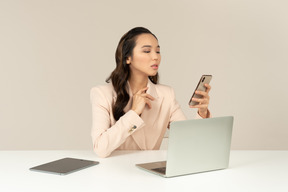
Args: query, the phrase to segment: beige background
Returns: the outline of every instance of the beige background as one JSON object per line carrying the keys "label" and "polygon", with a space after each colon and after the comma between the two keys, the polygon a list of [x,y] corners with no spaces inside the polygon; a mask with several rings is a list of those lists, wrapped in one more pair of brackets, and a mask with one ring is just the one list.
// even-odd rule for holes
{"label": "beige background", "polygon": [[210,108],[214,116],[233,115],[235,118],[232,149],[288,149],[287,111],[288,101],[287,77],[288,73],[288,2],[284,0],[217,0],[179,0],[175,1],[159,0],[136,1],[132,0],[111,1],[75,0],[0,0],[0,142],[0,150],[73,149],[92,149],[90,136],[91,120],[91,108],[89,98],[89,91],[92,86],[103,84],[115,66],[114,53],[120,37],[131,28],[137,26],[145,26],[157,35],[161,46],[162,58],[160,69],[160,82],[171,86],[175,89],[177,98],[187,116],[193,116],[195,112],[187,107],[187,103],[201,74],[213,74]]}

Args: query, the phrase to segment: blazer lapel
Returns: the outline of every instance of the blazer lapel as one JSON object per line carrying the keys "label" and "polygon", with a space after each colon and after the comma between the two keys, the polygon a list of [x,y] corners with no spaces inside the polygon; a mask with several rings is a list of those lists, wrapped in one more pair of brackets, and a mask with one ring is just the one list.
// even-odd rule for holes
{"label": "blazer lapel", "polygon": [[145,120],[145,125],[135,132],[132,135],[135,141],[141,149],[153,149],[159,137],[159,135],[162,130],[155,127],[155,121],[158,119],[159,113],[163,99],[163,97],[159,97],[157,93],[155,85],[149,80],[147,86],[149,87],[147,91],[147,93],[154,97],[156,99],[152,101],[151,102],[151,109],[149,109],[147,105],[141,115],[141,118]]}
{"label": "blazer lapel", "polygon": [[[131,135],[141,150],[142,150],[146,149],[145,138],[145,134],[143,128],[143,127],[140,128],[135,130],[135,132]],[[128,81],[128,93],[130,97],[130,98],[127,104],[124,109],[124,111],[125,113],[129,111],[132,107],[132,100],[133,94]],[[117,97],[117,95],[114,89],[113,91],[113,100],[114,104],[115,104]],[[145,126],[145,122],[144,125],[142,126]],[[114,121],[116,122],[115,119]]]}
{"label": "blazer lapel", "polygon": [[[141,115],[141,118],[145,120],[143,127],[140,128],[135,131],[132,135],[133,138],[141,150],[149,149],[153,149],[158,140],[159,136],[160,135],[162,130],[156,127],[155,125],[155,121],[157,120],[163,99],[163,97],[159,97],[155,86],[149,79],[147,84],[148,88],[147,93],[154,97],[156,99],[152,101],[151,102],[151,109],[149,109],[147,105]],[[133,95],[129,84],[128,82],[128,93],[130,97],[130,99],[124,109],[124,113],[130,110],[132,106],[132,99]],[[114,103],[115,103],[117,96],[115,90],[113,93],[113,97]]]}

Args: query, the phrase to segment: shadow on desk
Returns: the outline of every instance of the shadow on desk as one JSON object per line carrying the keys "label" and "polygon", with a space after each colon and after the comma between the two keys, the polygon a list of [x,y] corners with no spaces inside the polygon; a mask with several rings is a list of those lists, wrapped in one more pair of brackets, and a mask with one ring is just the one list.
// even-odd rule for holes
{"label": "shadow on desk", "polygon": [[134,166],[135,164],[152,162],[159,161],[164,161],[168,158],[166,158],[167,152],[166,150],[149,150],[145,151],[137,150],[117,150],[113,152],[112,153],[109,157],[100,159],[101,158],[97,159],[101,162],[102,161],[110,161],[117,159],[122,162],[125,161],[126,161],[130,163]]}
{"label": "shadow on desk", "polygon": [[141,151],[137,150],[117,150],[113,152],[112,152],[110,156],[106,158],[108,158],[120,156],[130,156],[134,155],[133,156],[138,153],[139,154],[141,154]]}

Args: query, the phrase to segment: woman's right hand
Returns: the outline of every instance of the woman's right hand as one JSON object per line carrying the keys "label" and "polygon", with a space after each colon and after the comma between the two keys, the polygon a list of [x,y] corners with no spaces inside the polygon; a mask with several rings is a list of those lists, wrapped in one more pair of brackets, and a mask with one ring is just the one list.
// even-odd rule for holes
{"label": "woman's right hand", "polygon": [[152,107],[151,103],[155,98],[145,92],[148,90],[148,87],[144,87],[146,88],[141,89],[135,94],[133,95],[132,106],[132,110],[136,112],[139,115],[141,115],[146,105],[150,108],[149,109]]}

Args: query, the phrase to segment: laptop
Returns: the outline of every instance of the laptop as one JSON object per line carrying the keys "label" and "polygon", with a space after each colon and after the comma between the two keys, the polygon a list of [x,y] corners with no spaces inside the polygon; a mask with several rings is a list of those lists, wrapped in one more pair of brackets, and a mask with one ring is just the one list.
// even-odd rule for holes
{"label": "laptop", "polygon": [[224,117],[220,117],[201,119],[188,120],[172,122],[170,125],[169,139],[168,144],[167,157],[166,161],[146,163],[142,164],[136,164],[136,166],[140,168],[164,177],[172,177],[184,175],[204,172],[224,169],[229,166],[229,161],[231,140],[232,134],[233,120],[233,116],[228,116]]}

